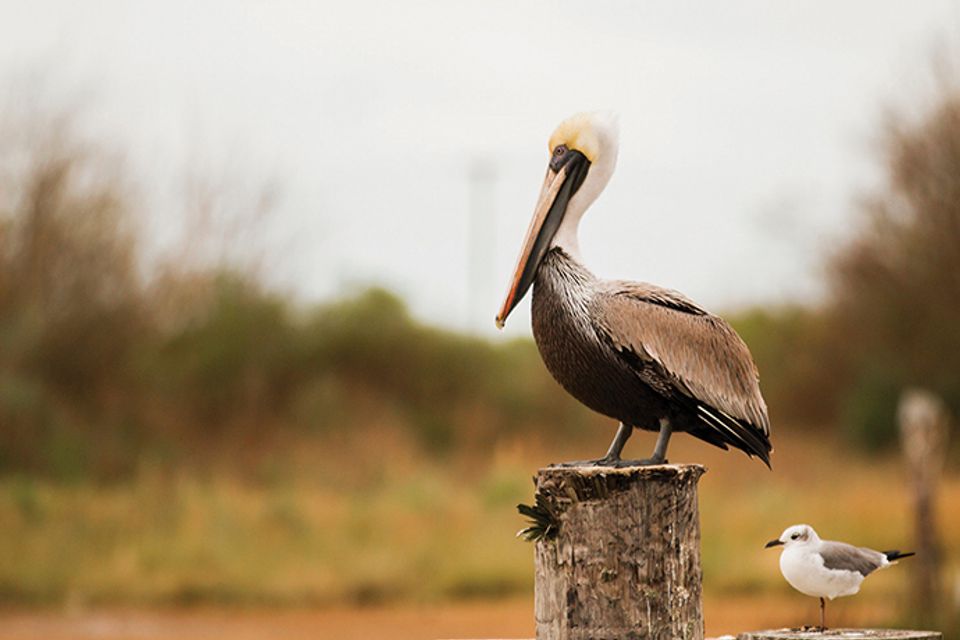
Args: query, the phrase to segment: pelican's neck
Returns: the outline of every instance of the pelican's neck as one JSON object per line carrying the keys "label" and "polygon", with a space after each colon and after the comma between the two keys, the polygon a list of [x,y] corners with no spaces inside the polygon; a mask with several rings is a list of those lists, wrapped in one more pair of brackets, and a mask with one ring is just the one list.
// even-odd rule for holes
{"label": "pelican's neck", "polygon": [[[553,247],[546,255],[537,273],[537,283],[542,282],[548,288],[562,282],[563,289],[582,288],[590,287],[598,279],[584,264],[562,247]],[[537,287],[533,291],[536,296]]]}
{"label": "pelican's neck", "polygon": [[607,142],[605,149],[590,166],[585,180],[574,196],[569,201],[565,215],[558,228],[551,243],[551,247],[559,247],[575,260],[582,264],[583,260],[580,251],[578,237],[578,226],[583,215],[604,189],[609,181],[616,167],[617,155],[617,143],[615,138]]}
{"label": "pelican's neck", "polygon": [[[586,267],[563,249],[555,246],[548,251],[536,273],[535,285],[533,289],[533,318],[536,334],[539,328],[550,329],[543,324],[569,323],[576,324],[589,318],[587,307],[595,289],[597,279]],[[543,312],[545,307],[554,311]],[[586,329],[590,327],[580,327]]]}

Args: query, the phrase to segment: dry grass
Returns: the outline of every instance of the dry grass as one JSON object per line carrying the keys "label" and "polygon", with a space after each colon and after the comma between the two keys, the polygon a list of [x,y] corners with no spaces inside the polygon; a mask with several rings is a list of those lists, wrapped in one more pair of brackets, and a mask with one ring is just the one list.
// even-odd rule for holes
{"label": "dry grass", "polygon": [[[488,460],[457,458],[440,462],[424,458],[400,438],[384,435],[377,444],[358,440],[292,453],[270,481],[253,483],[212,473],[210,478],[173,476],[143,471],[135,483],[108,487],[54,484],[24,479],[0,480],[0,528],[6,543],[0,547],[0,594],[7,604],[145,606],[196,604],[326,606],[425,603],[522,595],[532,592],[531,547],[513,536],[523,523],[513,506],[531,498],[531,471],[548,461],[584,454],[516,443],[499,447]],[[672,451],[673,460],[702,460],[710,469],[700,485],[706,601],[790,601],[793,613],[813,608],[806,598],[790,591],[777,571],[776,553],[762,547],[788,525],[803,521],[814,525],[823,535],[882,548],[911,546],[909,496],[898,459],[861,458],[814,437],[778,433],[774,473],[736,453],[726,454],[679,436]],[[894,617],[906,601],[907,563],[870,578],[855,605],[872,611],[883,602],[882,617]],[[948,564],[955,568],[960,557],[960,476],[948,476],[939,501]],[[652,444],[642,437],[629,446],[638,454]]]}
{"label": "dry grass", "polygon": [[[425,638],[531,638],[534,634],[532,597],[448,603],[391,605],[359,608],[338,606],[318,609],[249,609],[241,611],[221,608],[161,609],[149,610],[113,609],[76,612],[0,612],[0,640],[113,640],[140,638],[191,640],[225,638],[251,640],[314,638],[335,638],[339,640],[364,640],[388,637],[392,640],[421,640]],[[712,636],[746,630],[807,623],[817,615],[815,604],[783,594],[739,597],[707,596],[705,603],[707,635]],[[874,624],[886,614],[875,601],[850,600],[836,607],[833,617],[838,624],[857,626]]]}

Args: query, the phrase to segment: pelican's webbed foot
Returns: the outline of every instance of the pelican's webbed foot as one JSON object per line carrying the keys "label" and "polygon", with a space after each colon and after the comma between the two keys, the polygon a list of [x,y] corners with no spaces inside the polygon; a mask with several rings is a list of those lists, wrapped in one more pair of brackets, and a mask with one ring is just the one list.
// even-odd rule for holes
{"label": "pelican's webbed foot", "polygon": [[612,466],[619,468],[634,466],[647,466],[669,464],[669,461],[661,457],[653,457],[637,460],[617,460]]}
{"label": "pelican's webbed foot", "polygon": [[599,463],[594,466],[606,466],[616,468],[623,468],[637,466],[649,466],[654,465],[667,464],[668,462],[664,457],[655,455],[649,458],[634,460],[624,460],[619,458],[613,459],[605,458],[595,462]]}
{"label": "pelican's webbed foot", "polygon": [[664,458],[653,457],[639,460],[625,460],[618,457],[617,458],[605,456],[601,458],[592,460],[584,460],[556,463],[549,465],[550,467],[561,468],[588,467],[598,467],[621,468],[636,466],[646,466],[664,464],[668,464],[668,461]]}
{"label": "pelican's webbed foot", "polygon": [[553,463],[548,465],[549,468],[564,468],[589,467],[598,466],[598,464],[603,459],[599,459],[595,460],[582,460]]}

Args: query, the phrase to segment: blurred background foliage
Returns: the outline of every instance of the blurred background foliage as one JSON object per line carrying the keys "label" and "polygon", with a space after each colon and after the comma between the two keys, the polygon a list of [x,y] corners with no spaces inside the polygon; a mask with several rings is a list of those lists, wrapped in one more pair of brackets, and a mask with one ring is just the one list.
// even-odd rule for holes
{"label": "blurred background foliage", "polygon": [[[207,458],[242,447],[262,453],[290,434],[318,436],[375,428],[365,407],[371,403],[390,411],[419,445],[432,454],[490,445],[504,435],[530,434],[575,438],[590,417],[551,382],[529,340],[494,342],[431,327],[410,316],[401,298],[376,287],[328,303],[307,305],[264,285],[253,270],[224,261],[203,265],[146,259],[135,180],[126,174],[120,156],[81,136],[69,113],[8,113],[0,126],[0,342],[4,356],[0,365],[0,472],[112,480],[130,477],[144,460],[161,456],[168,464],[206,464]],[[754,352],[775,423],[825,429],[838,424],[856,447],[877,448],[892,444],[897,390],[916,384],[940,393],[956,412],[960,403],[960,95],[949,93],[919,122],[894,121],[885,129],[882,146],[887,182],[861,199],[860,226],[827,260],[828,296],[818,305],[747,309],[727,314]]]}
{"label": "blurred background foliage", "polygon": [[376,427],[361,408],[373,403],[390,408],[417,442],[433,454],[470,444],[488,445],[500,434],[529,430],[533,421],[571,432],[582,417],[544,374],[531,342],[494,343],[424,325],[410,316],[400,298],[375,287],[330,303],[306,306],[263,285],[254,270],[225,262],[181,265],[169,258],[150,265],[138,233],[137,186],[119,162],[78,134],[68,115],[39,113],[29,127],[10,121],[0,140],[3,166],[0,217],[0,338],[5,356],[0,374],[0,472],[42,474],[57,479],[79,477],[107,481],[129,478],[144,460],[161,455],[168,464],[206,464],[210,456],[224,462],[239,444],[262,453],[289,432],[318,435]]}
{"label": "blurred background foliage", "polygon": [[[227,259],[183,261],[175,249],[158,257],[147,250],[136,180],[126,172],[122,155],[81,134],[72,114],[40,110],[2,112],[0,141],[0,525],[12,541],[0,551],[0,601],[53,602],[74,598],[107,601],[373,602],[388,599],[498,595],[529,591],[528,549],[502,535],[521,524],[512,507],[530,494],[526,478],[535,466],[571,452],[601,451],[609,424],[571,400],[548,376],[530,339],[492,341],[437,328],[412,317],[398,295],[373,287],[327,302],[309,305],[265,284],[253,269]],[[790,523],[787,502],[832,521],[867,543],[890,544],[890,537],[871,540],[879,514],[806,497],[794,482],[805,467],[814,479],[805,489],[829,492],[845,467],[852,475],[844,481],[882,511],[889,494],[876,488],[891,468],[857,456],[893,445],[898,391],[913,384],[932,389],[960,414],[960,92],[945,89],[937,105],[917,120],[895,119],[885,128],[879,148],[886,181],[860,200],[859,224],[825,259],[829,294],[816,304],[747,309],[725,314],[752,348],[773,419],[778,480],[758,484],[739,458],[723,471],[734,491],[704,488],[705,530],[710,533],[712,514],[755,506],[777,522],[777,530],[759,531],[756,516],[716,518],[750,530],[704,546],[709,589],[751,591],[762,585],[785,589],[773,572],[747,564],[733,571],[721,562],[738,543],[746,553]]]}

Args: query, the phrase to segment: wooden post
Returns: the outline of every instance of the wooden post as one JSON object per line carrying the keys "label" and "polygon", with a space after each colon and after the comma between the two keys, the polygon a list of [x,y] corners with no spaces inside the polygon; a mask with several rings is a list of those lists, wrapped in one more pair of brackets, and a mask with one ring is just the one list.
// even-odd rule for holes
{"label": "wooden post", "polygon": [[935,394],[917,389],[908,389],[902,394],[899,405],[899,415],[901,442],[913,484],[914,520],[914,550],[917,555],[911,562],[915,578],[914,595],[916,611],[922,615],[919,619],[929,619],[940,609],[942,594],[940,573],[941,553],[935,509],[937,486],[945,462],[949,429],[949,413],[943,402]]}
{"label": "wooden post", "polygon": [[555,536],[537,541],[535,555],[535,611],[537,640],[640,639],[702,640],[704,633],[701,592],[700,537],[696,484],[706,468],[698,465],[658,465],[619,469],[584,467],[540,469],[536,479],[537,495],[554,520]]}
{"label": "wooden post", "polygon": [[829,629],[825,631],[786,629],[774,630],[743,633],[737,636],[738,640],[942,640],[943,636],[940,632],[926,631],[878,629]]}

